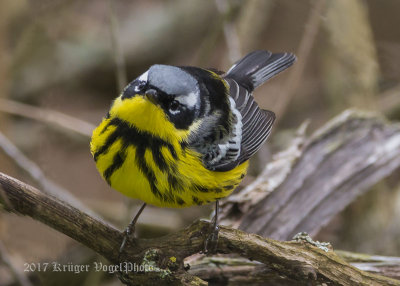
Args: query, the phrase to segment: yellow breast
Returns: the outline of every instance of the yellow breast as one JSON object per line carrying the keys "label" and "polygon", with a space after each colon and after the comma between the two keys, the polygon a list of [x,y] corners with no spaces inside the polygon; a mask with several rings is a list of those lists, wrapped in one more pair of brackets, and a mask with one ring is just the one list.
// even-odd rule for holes
{"label": "yellow breast", "polygon": [[139,96],[128,99],[117,99],[112,107],[108,118],[103,119],[102,123],[94,130],[91,143],[91,150],[96,162],[97,168],[105,180],[115,189],[127,196],[140,199],[149,204],[164,207],[172,207],[176,208],[204,204],[229,195],[244,177],[248,166],[248,162],[243,163],[232,170],[225,172],[210,171],[203,166],[200,155],[185,144],[191,130],[177,130],[167,119],[161,109]]}

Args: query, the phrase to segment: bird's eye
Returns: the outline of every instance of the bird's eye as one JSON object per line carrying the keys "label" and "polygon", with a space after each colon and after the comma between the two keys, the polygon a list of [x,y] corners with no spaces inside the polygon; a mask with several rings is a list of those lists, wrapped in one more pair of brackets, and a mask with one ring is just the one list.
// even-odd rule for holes
{"label": "bird's eye", "polygon": [[175,100],[174,100],[170,103],[169,108],[170,112],[175,113],[179,110],[179,106],[180,106],[179,102]]}

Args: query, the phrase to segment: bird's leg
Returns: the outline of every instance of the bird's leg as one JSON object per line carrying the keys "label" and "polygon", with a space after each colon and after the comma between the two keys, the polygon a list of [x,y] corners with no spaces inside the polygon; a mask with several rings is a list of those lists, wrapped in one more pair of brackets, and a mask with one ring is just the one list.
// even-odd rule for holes
{"label": "bird's leg", "polygon": [[219,206],[219,202],[220,201],[216,200],[215,209],[215,213],[214,217],[212,221],[212,227],[211,232],[205,241],[204,248],[204,253],[215,253],[217,249],[218,239],[219,228],[218,223]]}
{"label": "bird's leg", "polygon": [[136,223],[142,212],[146,206],[146,203],[144,203],[139,210],[131,222],[127,227],[124,232],[124,237],[119,250],[119,255],[121,255],[126,243],[129,238],[133,238],[135,234],[135,227]]}

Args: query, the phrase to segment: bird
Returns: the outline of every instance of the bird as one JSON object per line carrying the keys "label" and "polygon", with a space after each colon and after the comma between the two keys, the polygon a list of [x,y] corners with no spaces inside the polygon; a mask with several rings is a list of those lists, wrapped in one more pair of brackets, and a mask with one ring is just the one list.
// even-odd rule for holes
{"label": "bird", "polygon": [[274,53],[264,50],[257,50],[248,54],[234,64],[227,72],[190,66],[176,66],[156,64],[128,84],[122,92],[113,102],[110,109],[97,128],[93,131],[90,147],[97,169],[106,182],[114,189],[129,197],[143,201],[143,205],[125,231],[125,236],[120,248],[121,253],[127,241],[134,233],[135,225],[140,215],[147,204],[159,207],[180,208],[215,202],[215,215],[213,221],[213,240],[217,237],[219,200],[231,194],[245,176],[249,163],[249,159],[258,151],[269,135],[275,119],[274,111],[260,109],[253,96],[253,91],[269,79],[291,66],[297,60],[293,53]]}

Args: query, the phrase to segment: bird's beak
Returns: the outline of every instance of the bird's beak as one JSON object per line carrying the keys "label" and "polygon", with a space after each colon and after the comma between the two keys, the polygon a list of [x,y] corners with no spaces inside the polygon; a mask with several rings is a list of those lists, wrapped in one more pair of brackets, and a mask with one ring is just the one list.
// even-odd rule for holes
{"label": "bird's beak", "polygon": [[145,97],[151,102],[156,105],[157,104],[158,104],[157,100],[158,98],[157,91],[153,89],[147,89],[145,93]]}

